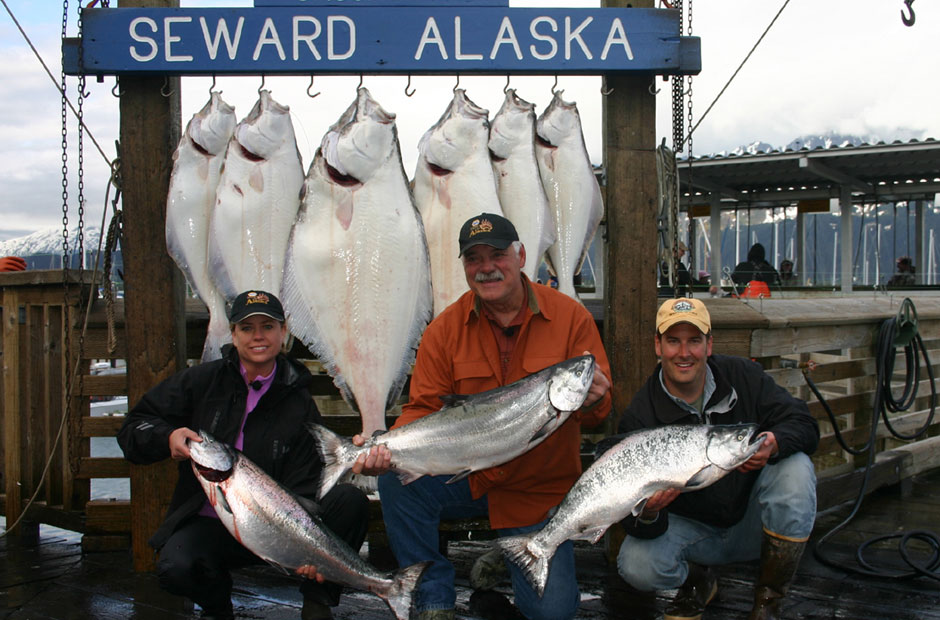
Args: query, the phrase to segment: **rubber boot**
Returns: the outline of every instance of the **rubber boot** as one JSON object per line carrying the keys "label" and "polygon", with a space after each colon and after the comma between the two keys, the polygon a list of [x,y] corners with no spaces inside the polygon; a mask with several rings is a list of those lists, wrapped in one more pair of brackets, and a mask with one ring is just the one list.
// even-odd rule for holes
{"label": "rubber boot", "polygon": [[717,577],[711,568],[689,562],[689,572],[685,583],[681,586],[672,602],[667,606],[664,616],[664,620],[700,620],[706,607],[717,595]]}
{"label": "rubber boot", "polygon": [[779,617],[779,606],[786,594],[795,574],[806,545],[806,541],[798,542],[779,538],[763,531],[761,547],[760,574],[755,589],[755,604],[747,620],[773,620]]}

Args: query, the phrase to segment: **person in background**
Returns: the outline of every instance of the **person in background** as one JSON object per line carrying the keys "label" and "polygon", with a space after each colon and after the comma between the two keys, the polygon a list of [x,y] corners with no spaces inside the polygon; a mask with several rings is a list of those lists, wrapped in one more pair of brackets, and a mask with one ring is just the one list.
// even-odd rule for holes
{"label": "person in background", "polygon": [[[687,251],[686,245],[680,241],[678,245],[677,277],[676,281],[676,285],[680,291],[688,291],[693,282],[690,274],[687,268],[682,261],[682,259]],[[661,266],[660,287],[668,289],[662,293],[671,291],[669,279],[669,261],[662,261]]]}
{"label": "person in background", "polygon": [[702,300],[681,298],[664,301],[657,314],[654,345],[661,362],[621,417],[618,430],[622,433],[672,424],[723,424],[758,423],[763,442],[758,452],[737,469],[704,489],[680,494],[677,488],[658,491],[650,497],[637,517],[629,516],[622,522],[627,532],[617,559],[618,572],[631,586],[642,591],[680,589],[666,610],[664,620],[698,620],[718,592],[718,580],[712,566],[760,558],[754,605],[748,620],[777,618],[779,604],[787,592],[812,529],[816,512],[816,483],[812,455],[819,442],[819,429],[805,402],[792,396],[750,359],[713,354],[710,315]]}
{"label": "person in background", "polygon": [[783,286],[793,286],[797,284],[796,274],[793,271],[793,262],[788,259],[783,259],[780,264],[779,274],[780,284]]}
{"label": "person in background", "polygon": [[897,272],[890,278],[886,285],[890,287],[905,287],[915,285],[915,268],[912,263],[911,256],[901,256],[896,261]]}
{"label": "person in background", "polygon": [[780,285],[780,277],[778,273],[765,259],[765,249],[763,245],[759,243],[755,243],[749,250],[747,256],[747,260],[742,262],[735,266],[731,277],[735,284],[745,286],[750,282],[755,280],[763,282],[769,285]]}
{"label": "person in background", "polygon": [[[288,335],[282,304],[273,294],[258,290],[243,292],[235,298],[229,316],[233,344],[224,346],[222,359],[184,369],[154,387],[131,409],[117,437],[126,459],[137,464],[151,464],[170,457],[179,462],[179,476],[166,518],[149,542],[159,553],[157,572],[162,589],[190,598],[202,608],[202,618],[233,619],[231,569],[262,562],[236,540],[222,524],[191,469],[188,441],[200,442],[199,430],[237,449],[298,498],[303,506],[354,549],[360,548],[368,528],[368,499],[362,491],[351,485],[337,485],[323,497],[319,504],[315,503],[322,464],[306,424],[322,420],[308,388],[313,378],[304,365],[289,358],[281,352]],[[296,571],[305,578],[300,587],[303,597],[302,620],[332,619],[331,607],[338,604],[342,586],[325,582],[310,565]]]}
{"label": "person in background", "polygon": [[0,258],[0,272],[7,272],[24,271],[27,267],[25,260],[23,258],[16,256],[8,256]]}
{"label": "person in background", "polygon": [[[415,604],[419,620],[453,620],[455,616],[455,568],[440,551],[438,533],[440,519],[486,516],[500,537],[539,530],[581,473],[580,449],[582,425],[593,426],[601,422],[611,409],[609,364],[594,319],[582,304],[551,288],[533,283],[521,272],[527,255],[512,223],[500,215],[485,213],[465,221],[459,233],[460,256],[470,290],[438,315],[426,328],[417,352],[408,401],[394,425],[396,429],[442,408],[442,397],[453,394],[474,394],[506,385],[559,362],[590,352],[597,358],[593,382],[582,408],[539,445],[508,463],[472,474],[448,485],[449,476],[425,476],[404,486],[393,471],[379,477],[378,485],[389,544],[400,566],[427,560],[433,561],[420,582]],[[471,572],[471,585],[478,591],[487,591],[509,572],[517,607],[527,619],[573,618],[580,605],[572,542],[563,543],[552,561],[545,595],[540,598],[518,567],[508,565],[497,550],[480,556]],[[392,456],[384,445],[374,448],[353,467],[354,473],[379,474],[386,472]],[[493,615],[508,619],[518,613],[511,607]],[[353,442],[362,445],[364,439],[357,435]]]}

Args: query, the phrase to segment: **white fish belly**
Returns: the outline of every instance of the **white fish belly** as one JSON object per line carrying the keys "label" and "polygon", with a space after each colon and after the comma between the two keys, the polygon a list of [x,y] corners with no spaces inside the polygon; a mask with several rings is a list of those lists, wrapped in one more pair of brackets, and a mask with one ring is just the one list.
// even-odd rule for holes
{"label": "white fish belly", "polygon": [[299,208],[303,174],[296,148],[291,142],[292,152],[286,152],[265,162],[249,162],[233,151],[237,146],[230,147],[220,183],[212,219],[210,238],[210,267],[214,281],[227,299],[231,300],[242,291],[254,288],[265,290],[277,294],[281,285],[284,258],[291,228]]}
{"label": "white fish belly", "polygon": [[385,428],[386,407],[389,399],[398,397],[421,333],[430,317],[430,273],[423,234],[399,162],[388,163],[367,184],[354,191],[334,184],[313,170],[308,178],[303,210],[294,228],[285,268],[284,301],[292,332],[317,354],[348,400],[354,399],[366,433]]}

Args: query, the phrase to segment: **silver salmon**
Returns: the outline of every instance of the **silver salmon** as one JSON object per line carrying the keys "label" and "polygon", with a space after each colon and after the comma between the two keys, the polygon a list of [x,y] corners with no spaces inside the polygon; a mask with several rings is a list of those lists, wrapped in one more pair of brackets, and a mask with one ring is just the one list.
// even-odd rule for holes
{"label": "silver salmon", "polygon": [[557,512],[541,530],[532,534],[502,538],[497,541],[506,556],[521,568],[540,596],[544,592],[550,562],[558,546],[568,540],[588,540],[593,543],[600,539],[609,526],[630,514],[639,516],[648,499],[657,491],[670,488],[680,488],[684,492],[697,490],[709,486],[749,459],[760,447],[762,441],[751,441],[758,427],[755,423],[734,425],[671,425],[637,431],[628,434],[583,472],[559,506]]}
{"label": "silver salmon", "polygon": [[413,591],[430,562],[418,563],[392,573],[380,572],[360,557],[358,553],[324,526],[318,518],[309,514],[292,495],[240,452],[214,439],[207,433],[200,431],[202,442],[189,442],[193,470],[221,521],[239,543],[265,561],[288,572],[305,565],[313,565],[326,580],[374,593],[385,601],[399,620],[408,618]]}
{"label": "silver salmon", "polygon": [[584,402],[593,379],[595,360],[592,355],[584,355],[556,364],[508,385],[469,396],[453,396],[446,399],[444,408],[405,425],[370,439],[361,447],[323,427],[313,424],[310,429],[316,440],[321,457],[325,464],[319,493],[321,498],[353,464],[358,456],[366,452],[374,445],[386,445],[392,454],[391,467],[405,485],[425,475],[453,475],[449,482],[460,480],[473,472],[505,463],[537,446],[562,425]]}

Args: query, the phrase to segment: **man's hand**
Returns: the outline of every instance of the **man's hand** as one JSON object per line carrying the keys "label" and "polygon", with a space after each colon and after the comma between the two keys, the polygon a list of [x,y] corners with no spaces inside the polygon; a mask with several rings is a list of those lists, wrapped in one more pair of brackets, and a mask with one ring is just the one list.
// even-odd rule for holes
{"label": "man's hand", "polygon": [[[368,453],[359,456],[351,469],[354,474],[358,474],[376,476],[386,473],[391,468],[391,453],[388,448],[383,444],[372,446]],[[358,434],[352,438],[352,443],[358,447],[364,446],[366,439],[362,435]]]}
{"label": "man's hand", "polygon": [[[596,367],[591,385],[582,407],[588,407],[600,400],[609,391],[611,384],[606,375],[598,369]],[[592,354],[588,351],[584,351],[582,355],[587,355]]]}
{"label": "man's hand", "polygon": [[191,455],[187,443],[187,439],[202,443],[202,439],[196,432],[186,427],[181,427],[173,431],[169,437],[169,441],[170,455],[172,459],[180,461],[189,459]]}
{"label": "man's hand", "polygon": [[665,508],[679,496],[682,491],[678,488],[670,488],[657,491],[648,499],[639,517],[640,518],[648,521],[654,519],[658,515],[659,511]]}
{"label": "man's hand", "polygon": [[295,572],[298,575],[306,579],[316,580],[319,583],[323,583],[325,579],[322,574],[318,573],[317,568],[312,565],[306,565],[297,568]]}
{"label": "man's hand", "polygon": [[778,448],[775,436],[772,432],[766,432],[761,435],[764,439],[760,449],[747,461],[738,467],[737,471],[745,473],[763,468],[771,457],[778,453]]}
{"label": "man's hand", "polygon": [[26,263],[23,258],[16,256],[8,256],[0,258],[0,272],[9,272],[22,271],[26,269]]}

